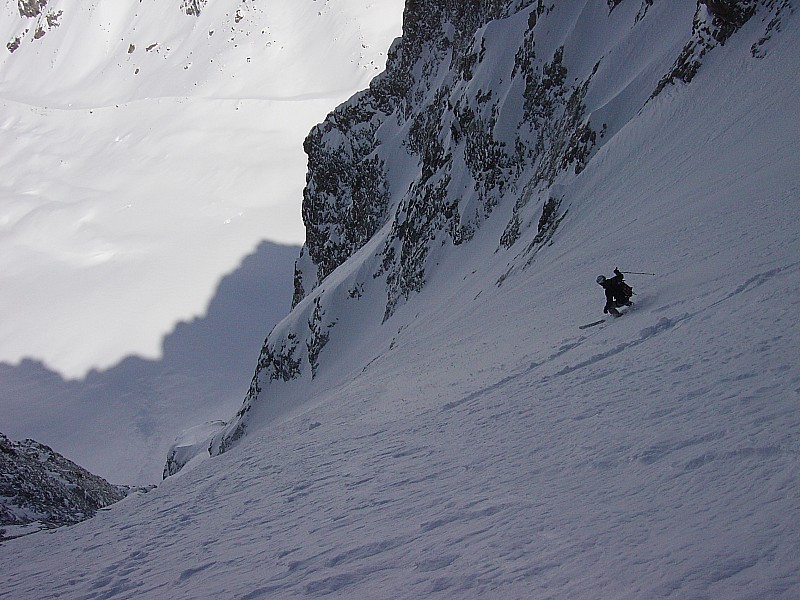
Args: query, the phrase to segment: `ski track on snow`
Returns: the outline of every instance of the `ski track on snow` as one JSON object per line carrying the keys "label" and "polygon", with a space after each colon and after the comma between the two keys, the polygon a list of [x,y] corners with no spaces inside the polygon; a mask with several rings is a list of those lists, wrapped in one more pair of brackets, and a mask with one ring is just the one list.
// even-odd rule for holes
{"label": "ski track on snow", "polygon": [[[691,84],[668,89],[623,126],[563,190],[570,212],[531,269],[517,268],[498,289],[494,282],[527,257],[497,250],[500,226],[490,220],[467,245],[436,255],[441,264],[426,273],[426,286],[383,326],[366,324],[359,337],[337,336],[348,324],[344,317],[332,331],[316,384],[281,387],[297,404],[293,411],[267,410],[285,398],[264,397],[261,418],[228,453],[193,464],[148,494],[131,497],[75,527],[23,537],[0,545],[0,594],[13,598],[345,598],[448,599],[495,598],[795,600],[800,597],[800,417],[800,326],[797,170],[797,15],[790,17],[761,64],[751,62],[749,41],[733,37],[708,60]],[[636,311],[583,335],[574,329],[604,301],[593,274],[634,259],[660,276],[634,285],[641,294]],[[694,2],[654,3],[646,19],[694,14]],[[653,49],[681,51],[657,20],[648,32]],[[590,6],[563,4],[548,25],[570,24]],[[634,15],[640,4],[620,3],[613,13]],[[352,266],[352,272],[375,273],[368,262]],[[474,86],[485,74],[476,67]]]}

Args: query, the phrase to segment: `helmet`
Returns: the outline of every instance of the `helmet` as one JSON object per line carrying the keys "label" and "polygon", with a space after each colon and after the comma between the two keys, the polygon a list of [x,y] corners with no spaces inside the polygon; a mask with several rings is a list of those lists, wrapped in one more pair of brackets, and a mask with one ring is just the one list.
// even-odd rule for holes
{"label": "helmet", "polygon": [[600,275],[596,278],[596,282],[601,285],[606,281],[606,277],[602,275]]}

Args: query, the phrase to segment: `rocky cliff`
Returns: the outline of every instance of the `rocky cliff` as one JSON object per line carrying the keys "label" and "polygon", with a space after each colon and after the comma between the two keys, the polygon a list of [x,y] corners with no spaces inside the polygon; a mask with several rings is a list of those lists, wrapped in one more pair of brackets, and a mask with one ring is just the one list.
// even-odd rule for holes
{"label": "rocky cliff", "polygon": [[[540,248],[556,240],[557,229],[570,210],[570,186],[604,146],[650,103],[667,102],[666,90],[689,84],[702,70],[703,62],[745,29],[752,61],[769,52],[769,39],[781,30],[781,18],[793,10],[790,0],[691,1],[611,0],[582,3],[534,0],[407,1],[402,36],[391,49],[386,70],[365,90],[334,110],[305,140],[309,163],[302,210],[308,236],[296,266],[293,311],[266,339],[247,398],[234,420],[208,442],[209,453],[223,452],[252,426],[314,393],[314,385],[333,385],[366,358],[357,356],[360,335],[382,335],[389,341],[401,325],[392,324],[393,317],[435,278],[437,266],[446,256],[461,256],[469,262],[471,242],[477,237],[491,238],[496,252],[507,258],[509,268],[497,284],[532,265]],[[171,473],[181,467],[172,461]]]}
{"label": "rocky cliff", "polygon": [[[546,3],[541,0],[492,1],[407,3],[403,37],[393,49],[386,72],[374,81],[370,89],[337,109],[305,140],[309,163],[308,184],[304,194],[303,215],[308,234],[304,252],[309,258],[298,262],[295,305],[389,221],[392,226],[383,246],[378,276],[387,276],[387,313],[423,285],[432,240],[438,237],[456,246],[468,241],[502,199],[517,195],[515,208],[499,242],[504,248],[515,244],[524,216],[524,206],[535,196],[540,210],[549,200],[547,190],[568,172],[578,174],[604,140],[615,132],[596,114],[600,106],[587,106],[586,96],[610,76],[613,48],[601,53],[583,52],[582,40],[572,39],[574,46],[558,42],[558,37],[593,14],[604,19],[585,34],[601,39],[604,28],[625,18],[618,14],[627,8],[631,34],[655,20],[676,32],[687,32],[685,45],[664,76],[653,83],[650,96],[637,98],[619,118],[623,123],[670,84],[691,82],[707,53],[722,44],[759,12],[766,25],[753,48],[753,56],[780,24],[782,11],[791,10],[789,0],[705,0],[697,2],[691,22],[676,18],[682,11],[653,8],[653,0],[608,0],[602,15],[597,1],[579,9],[567,3]],[[386,161],[402,147],[415,172],[408,188],[390,196],[388,182],[394,174]]]}

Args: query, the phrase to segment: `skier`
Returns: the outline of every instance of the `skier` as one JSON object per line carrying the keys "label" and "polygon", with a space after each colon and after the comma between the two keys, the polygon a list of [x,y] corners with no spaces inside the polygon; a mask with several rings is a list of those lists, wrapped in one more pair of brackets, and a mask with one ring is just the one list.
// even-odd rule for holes
{"label": "skier", "polygon": [[597,276],[596,282],[604,288],[606,299],[606,304],[603,312],[618,317],[622,315],[617,309],[622,306],[632,306],[630,299],[633,294],[633,290],[624,280],[624,275],[616,267],[614,270],[615,276],[607,279],[604,275]]}

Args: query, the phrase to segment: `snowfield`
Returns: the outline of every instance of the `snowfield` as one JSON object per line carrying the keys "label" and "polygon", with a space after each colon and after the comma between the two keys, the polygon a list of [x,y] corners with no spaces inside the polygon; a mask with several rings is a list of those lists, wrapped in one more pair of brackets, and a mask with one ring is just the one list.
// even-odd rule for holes
{"label": "snowfield", "polygon": [[[299,211],[307,161],[301,145],[310,128],[383,68],[389,43],[400,33],[402,0],[339,0],[334,4],[312,0],[271,0],[266,4],[230,0],[210,2],[197,17],[186,15],[179,0],[118,0],[114,2],[59,0],[44,1],[43,18],[20,18],[17,1],[7,0],[0,7],[0,133],[2,181],[0,185],[0,310],[5,316],[0,327],[0,361],[15,365],[25,358],[38,359],[69,379],[81,379],[92,369],[108,369],[130,355],[159,359],[161,340],[178,323],[203,315],[219,281],[264,240],[285,244],[300,244],[304,233]],[[26,31],[20,47],[12,53],[4,45]],[[38,26],[46,33],[34,40]]]}
{"label": "snowfield", "polygon": [[[0,594],[15,598],[333,598],[794,599],[800,597],[800,297],[800,124],[796,112],[800,90],[799,15],[789,14],[762,59],[749,58],[754,24],[713,52],[690,85],[672,85],[619,127],[564,190],[571,204],[554,236],[528,265],[521,251],[537,232],[533,226],[509,249],[497,249],[511,206],[501,206],[465,246],[440,252],[423,288],[381,325],[369,328],[344,317],[333,330],[337,338],[322,352],[317,378],[292,382],[254,408],[251,429],[228,452],[211,458],[203,454],[152,492],[128,498],[75,527],[27,536],[0,546]],[[602,317],[603,293],[593,280],[615,268],[656,274],[626,276],[636,292],[635,306],[622,317],[586,330],[578,327]],[[340,290],[376,251],[377,241],[366,246],[325,280],[323,287]],[[380,322],[384,305],[364,302],[361,318]],[[615,98],[629,82],[618,82],[608,92]]]}

